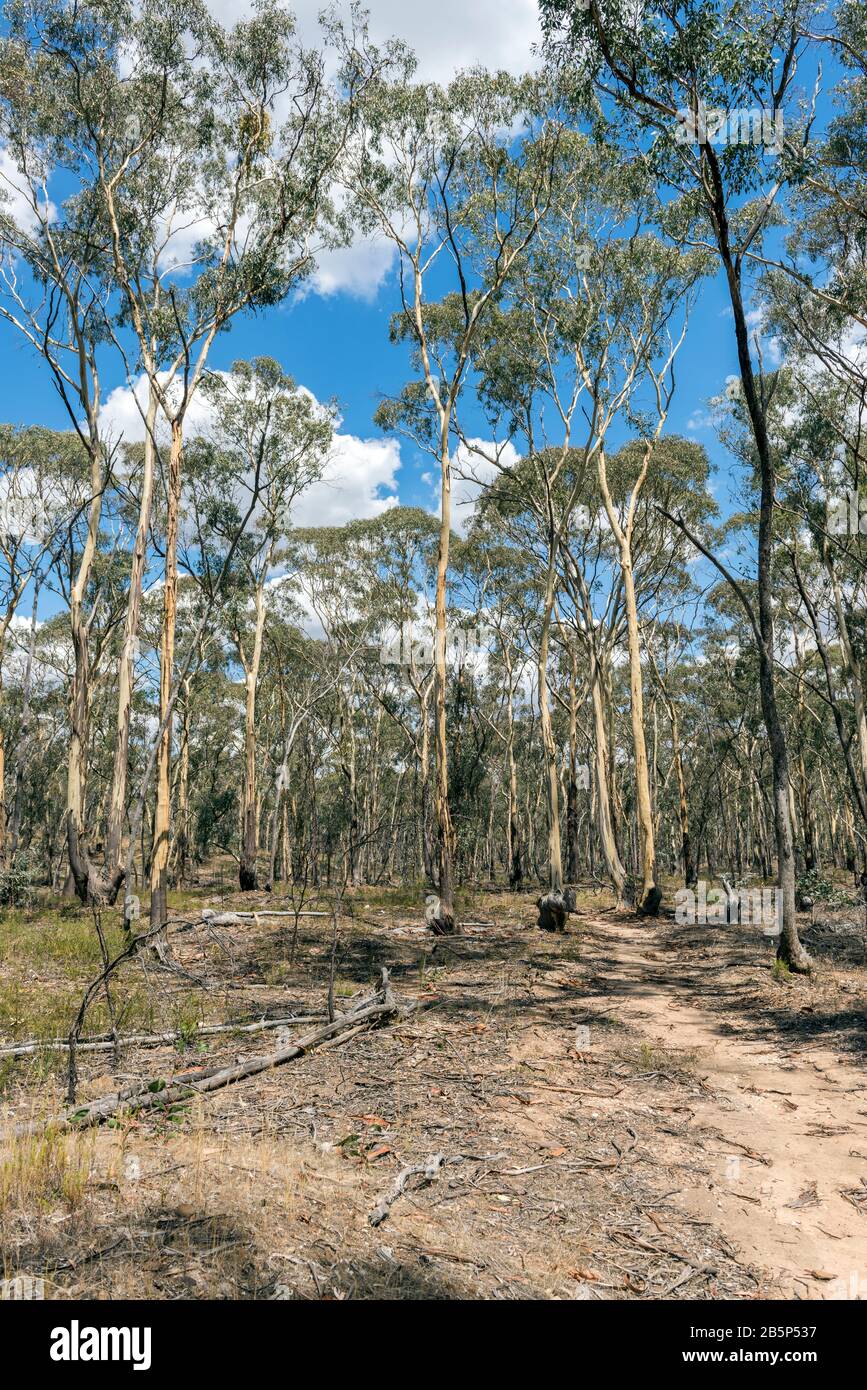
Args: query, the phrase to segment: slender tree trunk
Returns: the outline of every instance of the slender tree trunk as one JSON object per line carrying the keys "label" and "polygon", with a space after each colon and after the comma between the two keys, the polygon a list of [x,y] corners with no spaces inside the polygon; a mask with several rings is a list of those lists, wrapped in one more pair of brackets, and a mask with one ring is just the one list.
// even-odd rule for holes
{"label": "slender tree trunk", "polygon": [[172,860],[175,881],[180,885],[186,884],[189,861],[189,830],[190,818],[189,795],[190,745],[190,679],[188,675],[183,681],[179,699],[181,724],[180,735],[179,766],[177,786],[177,829],[172,848]]}
{"label": "slender tree trunk", "polygon": [[548,820],[549,874],[549,889],[551,893],[562,894],[563,882],[559,815],[559,786],[557,753],[552,724],[548,687],[548,662],[551,620],[554,595],[554,569],[551,561],[547,578],[538,661],[538,693],[540,712],[540,720],[545,762]]}
{"label": "slender tree trunk", "polygon": [[167,919],[168,868],[171,826],[171,775],[172,718],[167,716],[171,697],[174,663],[177,599],[177,552],[181,483],[183,429],[181,421],[172,420],[167,507],[165,572],[160,656],[159,718],[162,729],[156,763],[156,798],[150,870],[151,901],[150,920],[152,929],[163,926]]}
{"label": "slender tree trunk", "polygon": [[681,835],[681,851],[684,882],[687,887],[693,887],[697,880],[697,872],[693,860],[692,842],[690,832],[688,803],[682,753],[680,741],[679,722],[672,703],[670,711],[673,751],[678,790],[679,816]]}
{"label": "slender tree trunk", "polygon": [[420,739],[419,760],[419,772],[421,791],[421,798],[419,832],[422,875],[431,882],[435,882],[433,847],[431,841],[431,833],[429,807],[429,779],[430,737],[428,711],[429,687],[427,687],[419,701]]}
{"label": "slender tree trunk", "polygon": [[[654,668],[661,693],[670,722],[673,760],[678,790],[678,799],[681,840],[681,859],[685,885],[689,888],[694,887],[697,880],[697,872],[693,860],[693,851],[690,833],[688,803],[680,734],[680,726],[676,706],[669,693],[654,661]],[[740,843],[738,839],[738,857],[740,854]]]}
{"label": "slender tree trunk", "polygon": [[[12,812],[8,829],[8,863],[13,866],[18,849],[23,811],[25,774],[28,752],[28,742],[32,718],[32,682],[35,658],[39,595],[41,586],[41,579],[37,579],[34,590],[27,658],[22,686],[22,703],[19,735],[13,755],[13,782],[14,786]],[[3,778],[0,774],[0,801],[2,797]],[[0,741],[2,741],[2,729],[0,729]],[[4,813],[0,805],[0,817]]]}
{"label": "slender tree trunk", "polygon": [[[7,866],[7,821],[5,795],[6,760],[5,755],[5,734],[2,722],[0,722],[0,871]],[[0,696],[2,696],[2,679],[0,679]]]}
{"label": "slender tree trunk", "polygon": [[809,971],[811,962],[799,939],[796,922],[794,845],[789,800],[789,767],[785,734],[778,708],[774,664],[773,571],[773,545],[776,478],[764,409],[759,398],[751,361],[745,311],[742,300],[739,274],[728,251],[726,222],[718,213],[719,231],[735,325],[739,364],[745,398],[759,457],[761,488],[759,517],[757,578],[759,623],[758,645],[760,698],[771,751],[778,880],[782,902],[782,919],[778,950],[778,956],[794,970]]}
{"label": "slender tree trunk", "polygon": [[567,879],[574,884],[579,876],[580,850],[579,835],[578,786],[577,685],[576,655],[572,651],[570,665],[569,698],[569,751],[567,797],[566,833],[567,849]]}
{"label": "slender tree trunk", "polygon": [[604,679],[598,654],[593,649],[590,654],[591,698],[594,722],[596,803],[597,811],[597,828],[608,875],[615,890],[619,902],[622,897],[627,875],[619,854],[612,817],[609,790],[609,751],[605,702]]}
{"label": "slender tree trunk", "polygon": [[867,704],[859,664],[854,654],[839,580],[832,560],[829,553],[826,557],[826,567],[831,578],[837,623],[842,648],[844,674],[848,678],[852,694],[857,739],[858,759],[861,777],[861,785],[867,793]]}
{"label": "slender tree trunk", "polygon": [[446,588],[449,557],[451,515],[451,489],[448,433],[444,430],[440,453],[441,469],[441,517],[437,556],[435,621],[435,778],[435,811],[437,831],[439,909],[438,914],[438,930],[446,934],[455,932],[454,893],[454,869],[455,837],[449,801],[447,722],[446,702],[447,692],[447,611]]}
{"label": "slender tree trunk", "polygon": [[524,875],[522,860],[519,817],[517,767],[514,750],[514,712],[510,693],[508,712],[507,748],[508,772],[508,829],[507,851],[509,870],[509,886],[514,891],[519,891],[522,887]]}
{"label": "slender tree trunk", "polygon": [[151,389],[147,410],[138,522],[133,546],[123,645],[118,671],[118,693],[115,748],[110,805],[108,815],[104,862],[105,897],[108,902],[114,902],[123,880],[125,869],[122,843],[126,801],[132,699],[142,594],[152,505],[155,459],[155,432],[158,402],[155,393]]}
{"label": "slender tree trunk", "polygon": [[353,715],[353,703],[355,692],[355,680],[353,676],[350,694],[350,699],[346,702],[345,713],[341,712],[341,720],[348,750],[342,761],[342,769],[346,787],[349,820],[347,841],[348,871],[349,882],[354,888],[360,884],[360,859],[359,846],[360,830],[358,800],[356,739]]}
{"label": "slender tree trunk", "polygon": [[84,789],[88,740],[90,706],[89,624],[85,616],[84,605],[97,547],[102,505],[102,453],[95,445],[91,450],[90,485],[91,489],[87,533],[75,579],[70,590],[69,615],[74,661],[69,703],[70,715],[70,737],[66,791],[67,846],[74,891],[82,902],[99,901],[100,885],[91,865],[84,837]]}
{"label": "slender tree trunk", "polygon": [[537,669],[538,693],[547,800],[548,856],[548,892],[538,899],[539,927],[549,930],[564,931],[566,922],[566,909],[563,894],[563,879],[560,830],[558,757],[551,715],[548,687],[548,664],[551,624],[555,593],[555,543],[553,537],[549,537],[549,550],[546,574]]}
{"label": "slender tree trunk", "polygon": [[621,550],[621,558],[626,612],[630,679],[630,702],[635,768],[636,802],[642,881],[637,903],[639,910],[653,914],[657,911],[661,895],[656,883],[655,847],[649,773],[644,726],[643,687],[637,605],[630,552]]}
{"label": "slender tree trunk", "polygon": [[255,597],[255,625],[253,647],[249,665],[245,671],[245,755],[241,813],[241,852],[239,862],[239,886],[242,891],[253,891],[258,887],[257,866],[258,834],[257,817],[257,767],[256,701],[266,613],[264,579],[257,586]]}

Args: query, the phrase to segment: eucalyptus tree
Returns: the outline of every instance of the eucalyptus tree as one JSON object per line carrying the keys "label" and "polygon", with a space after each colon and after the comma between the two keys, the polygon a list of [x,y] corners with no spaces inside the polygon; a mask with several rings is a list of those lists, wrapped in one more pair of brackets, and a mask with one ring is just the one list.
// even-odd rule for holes
{"label": "eucalyptus tree", "polygon": [[293,539],[297,552],[299,602],[306,607],[324,637],[333,717],[328,725],[322,724],[344,788],[344,802],[338,818],[344,822],[346,846],[345,857],[347,882],[355,887],[361,881],[362,859],[362,816],[360,764],[365,724],[365,698],[368,688],[360,673],[364,655],[375,645],[381,614],[368,600],[374,583],[375,555],[364,529],[350,526],[298,529]]}
{"label": "eucalyptus tree", "polygon": [[155,399],[171,435],[166,484],[168,497],[157,780],[157,848],[153,870],[153,915],[163,914],[169,835],[169,787],[178,533],[184,422],[201,382],[214,339],[240,311],[275,303],[309,274],[324,239],[331,186],[371,68],[362,34],[325,25],[325,43],[342,46],[337,83],[328,81],[324,48],[307,48],[296,39],[293,14],[275,0],[260,4],[253,15],[225,31],[202,3],[152,0],[83,6],[60,0],[39,0],[36,6],[11,3],[15,42],[33,82],[8,84],[12,102],[34,104],[45,142],[73,150],[78,205],[92,221],[99,255],[112,295],[105,317],[132,381],[143,371],[148,387],[147,425],[152,433]]}
{"label": "eucalyptus tree", "polygon": [[365,573],[369,581],[365,603],[380,644],[375,659],[360,663],[360,672],[382,710],[409,745],[413,761],[413,787],[419,803],[417,826],[418,865],[421,875],[435,881],[430,796],[431,699],[435,674],[433,643],[426,640],[431,631],[434,611],[439,527],[434,516],[418,507],[394,506],[375,517],[350,523],[346,531],[365,556]]}
{"label": "eucalyptus tree", "polygon": [[762,283],[770,325],[784,335],[787,360],[816,409],[826,408],[828,422],[846,428],[836,414],[838,401],[828,400],[809,378],[822,376],[852,391],[864,391],[865,369],[862,338],[867,327],[867,297],[865,293],[865,235],[867,231],[867,196],[864,178],[864,153],[867,136],[867,22],[858,0],[839,0],[826,19],[817,11],[814,24],[806,7],[807,39],[833,52],[837,80],[830,94],[831,116],[820,138],[813,139],[790,194],[791,214],[784,248],[768,245],[750,255],[767,272]]}
{"label": "eucalyptus tree", "polygon": [[[564,923],[556,751],[551,722],[546,676],[559,553],[575,520],[585,470],[596,472],[602,513],[615,539],[623,581],[630,667],[631,711],[642,866],[637,902],[640,910],[654,913],[659,905],[644,724],[640,645],[631,553],[635,510],[665,423],[674,387],[674,359],[683,340],[689,296],[707,258],[661,238],[652,224],[659,212],[645,166],[641,160],[600,167],[591,143],[573,131],[562,145],[568,156],[558,173],[548,214],[474,356],[494,440],[519,436],[534,464],[523,478],[546,540],[539,657],[539,699],[548,792],[550,859],[549,895],[540,910],[560,929]],[[634,480],[633,494],[621,514],[614,505],[607,473],[608,438],[619,419],[643,432],[643,462]],[[465,444],[497,470],[509,465],[509,455],[501,448]]]}
{"label": "eucalyptus tree", "polygon": [[[786,737],[777,694],[773,604],[774,524],[776,463],[768,429],[768,383],[751,347],[747,300],[750,257],[760,251],[790,186],[802,177],[813,117],[812,105],[799,110],[796,78],[810,42],[806,31],[818,8],[811,0],[785,0],[781,5],[759,0],[739,0],[720,10],[698,0],[665,0],[637,9],[621,1],[601,8],[594,0],[586,7],[577,0],[541,0],[549,52],[597,92],[601,114],[613,107],[607,138],[641,145],[655,174],[687,199],[677,218],[680,234],[687,213],[694,242],[713,251],[723,272],[731,308],[742,390],[757,453],[760,482],[756,602],[747,609],[758,650],[762,707],[772,754],[777,855],[783,919],[778,952],[793,970],[810,970],[810,959],[799,941],[795,919],[795,870]],[[733,589],[740,599],[745,593],[735,578]]]}
{"label": "eucalyptus tree", "polygon": [[[608,876],[618,901],[624,896],[628,875],[621,856],[614,810],[616,800],[612,670],[614,658],[622,643],[625,625],[622,572],[612,551],[610,530],[603,526],[575,527],[560,554],[561,582],[564,595],[560,605],[564,626],[573,630],[587,667],[594,752],[596,830]],[[580,503],[588,517],[598,516],[601,506],[595,474],[586,473]]]}
{"label": "eucalyptus tree", "polygon": [[[90,863],[84,843],[83,788],[87,757],[90,667],[88,594],[97,547],[103,498],[111,476],[112,453],[101,434],[99,416],[103,393],[97,352],[106,339],[105,312],[110,292],[101,276],[107,260],[97,211],[80,176],[81,144],[71,132],[63,92],[51,77],[48,47],[63,42],[61,25],[43,7],[12,3],[3,7],[7,28],[0,42],[0,143],[5,155],[0,182],[0,314],[41,357],[89,462],[88,536],[79,553],[79,568],[69,593],[69,620],[75,657],[75,674],[70,688],[69,753],[66,792],[66,817],[69,859],[80,897],[103,897],[101,877]],[[58,205],[51,195],[56,183],[65,188],[69,180],[77,191]]]}
{"label": "eucalyptus tree", "polygon": [[[629,552],[634,598],[634,622],[643,650],[648,649],[645,634],[656,624],[684,612],[694,594],[687,563],[690,547],[681,534],[660,516],[659,508],[676,506],[695,523],[706,522],[716,509],[708,491],[709,464],[703,450],[693,442],[664,434],[654,447],[654,465],[637,489],[636,484],[645,470],[646,440],[633,440],[605,460],[605,476],[610,505],[622,527],[631,510]],[[608,874],[618,898],[626,892],[628,877],[621,855],[614,813],[616,794],[613,771],[618,749],[613,744],[613,666],[625,640],[630,686],[635,662],[630,661],[629,614],[621,556],[621,537],[605,524],[574,526],[560,553],[560,630],[574,633],[589,669],[589,687],[596,769],[596,826]],[[598,470],[585,476],[580,497],[585,517],[605,518]],[[658,819],[648,776],[648,796],[653,827]],[[630,724],[636,701],[630,688]],[[644,673],[639,663],[639,676],[644,686]]]}
{"label": "eucalyptus tree", "polygon": [[[867,598],[867,525],[862,504],[863,455],[860,438],[867,419],[861,419],[867,381],[858,389],[821,361],[822,348],[807,361],[802,346],[793,344],[793,353],[776,373],[774,399],[770,415],[771,432],[779,463],[779,546],[788,563],[778,577],[795,591],[789,622],[795,638],[802,622],[819,658],[819,678],[832,716],[854,806],[860,824],[867,822],[867,671],[863,657],[862,615]],[[736,398],[727,409],[733,425],[728,435],[730,447],[750,464],[750,437],[745,438],[742,406]],[[859,372],[857,352],[847,359],[846,376]]]}
{"label": "eucalyptus tree", "polygon": [[363,124],[351,148],[348,183],[366,225],[387,238],[396,247],[401,305],[392,323],[392,339],[409,345],[415,375],[397,401],[385,403],[377,416],[382,424],[400,425],[421,442],[437,462],[440,485],[440,526],[437,563],[435,651],[435,723],[438,910],[431,921],[437,931],[454,931],[454,828],[449,800],[447,714],[447,578],[452,521],[452,456],[455,409],[467,380],[473,344],[499,294],[535,236],[547,206],[561,134],[560,120],[550,113],[547,86],[535,78],[516,79],[475,70],[460,75],[446,88],[412,81],[413,62],[407,57],[401,79],[372,89]]}
{"label": "eucalyptus tree", "polygon": [[[822,139],[815,142],[811,159],[792,198],[792,218],[784,251],[765,251],[760,261],[767,271],[762,283],[769,327],[775,333],[784,358],[771,416],[782,463],[783,503],[794,515],[788,546],[794,574],[821,658],[824,678],[838,730],[851,724],[854,739],[845,734],[840,741],[859,818],[863,823],[867,792],[867,670],[858,652],[859,611],[863,608],[867,552],[867,502],[864,491],[867,414],[867,201],[864,194],[865,103],[867,63],[864,52],[864,19],[859,7],[843,3],[835,10],[833,30],[825,36],[842,62],[842,76],[834,92],[834,114]],[[851,703],[851,721],[843,712],[835,687],[840,683]],[[833,632],[840,647],[840,676],[832,674]]]}
{"label": "eucalyptus tree", "polygon": [[566,446],[531,452],[503,472],[489,488],[482,502],[482,514],[511,540],[512,544],[525,548],[535,562],[534,599],[540,613],[536,631],[530,639],[535,654],[539,716],[545,767],[544,783],[547,802],[548,861],[549,873],[548,893],[539,900],[540,925],[562,931],[565,925],[566,909],[564,897],[560,818],[559,759],[551,712],[549,658],[552,624],[558,585],[557,552],[569,527],[576,523],[582,469],[568,466],[574,455]]}
{"label": "eucalyptus tree", "polygon": [[[12,583],[5,614],[10,618],[28,582],[55,589],[65,607],[70,640],[72,667],[65,687],[69,703],[69,741],[65,781],[65,829],[73,844],[69,867],[78,866],[74,851],[84,820],[87,755],[95,677],[115,622],[114,603],[109,599],[115,566],[113,558],[102,553],[101,522],[105,482],[101,463],[79,433],[33,427],[6,437],[4,485],[11,524],[4,526],[3,549]],[[88,887],[77,874],[74,887],[82,894]]]}
{"label": "eucalyptus tree", "polygon": [[[867,403],[867,200],[864,195],[865,97],[867,86],[863,15],[857,6],[841,3],[834,14],[835,26],[826,38],[842,61],[842,76],[834,92],[834,114],[792,197],[792,219],[783,251],[763,252],[765,312],[785,360],[778,376],[772,418],[781,464],[784,507],[793,514],[787,550],[817,648],[858,818],[863,825],[867,798],[867,670],[858,651],[859,612],[863,607],[867,552],[867,500],[864,492]],[[835,671],[833,648],[839,643],[840,671]]]}
{"label": "eucalyptus tree", "polygon": [[[595,775],[593,804],[596,832],[609,878],[618,898],[625,895],[630,877],[618,839],[616,770],[618,755],[615,710],[615,677],[625,650],[628,665],[627,612],[617,538],[598,518],[604,516],[597,470],[587,467],[583,453],[574,449],[551,487],[550,504],[554,515],[572,517],[557,552],[554,607],[555,621],[552,637],[565,649],[568,699],[558,690],[558,664],[552,660],[546,679],[553,698],[569,715],[570,763],[576,762],[574,752],[579,696],[589,700]],[[695,598],[687,563],[691,548],[683,535],[662,516],[659,508],[678,508],[693,524],[706,523],[716,509],[707,489],[709,466],[704,450],[689,441],[663,435],[656,448],[655,464],[635,505],[630,549],[636,597],[636,622],[640,631],[685,611]],[[512,559],[502,562],[516,576],[529,566],[533,587],[532,601],[515,604],[516,612],[524,612],[525,639],[537,662],[545,606],[540,602],[547,566],[548,541],[536,498],[539,462],[529,455],[502,472],[483,497],[471,537],[490,533]],[[627,512],[644,459],[644,442],[636,440],[611,455],[606,464],[610,501],[619,516]],[[559,785],[560,769],[559,746],[555,735],[554,773]],[[586,674],[585,690],[580,692],[576,662]],[[573,791],[571,832],[574,836],[575,811]],[[571,862],[579,858],[572,846]],[[515,601],[512,587],[505,592]]]}
{"label": "eucalyptus tree", "polygon": [[505,821],[505,860],[510,888],[518,892],[523,887],[526,868],[521,823],[516,745],[518,715],[526,682],[529,654],[526,639],[526,615],[531,611],[535,595],[535,573],[527,549],[507,543],[497,506],[477,508],[469,535],[464,562],[473,572],[478,592],[477,603],[480,619],[490,639],[486,644],[490,705],[490,713],[483,698],[480,708],[483,717],[503,748],[506,768],[504,780],[507,805]]}
{"label": "eucalyptus tree", "polygon": [[[3,705],[4,660],[21,603],[27,591],[31,592],[31,642],[25,677],[25,692],[29,685],[39,592],[51,559],[53,534],[58,521],[51,499],[57,490],[57,446],[52,432],[36,429],[19,429],[3,424],[0,428],[0,588],[0,871],[6,866],[7,852],[14,857],[16,832],[13,824],[7,844],[8,821],[5,794],[6,764],[6,720]],[[20,736],[12,770],[16,786],[15,805],[20,806],[20,781],[23,768]],[[25,694],[22,728],[26,719],[27,698]]]}
{"label": "eucalyptus tree", "polygon": [[671,752],[671,770],[675,772],[680,840],[679,847],[684,886],[693,889],[697,881],[697,869],[694,838],[691,832],[687,774],[680,706],[685,700],[685,691],[694,674],[684,658],[689,639],[681,625],[664,624],[646,645],[655,680],[658,686],[669,721]]}
{"label": "eucalyptus tree", "polygon": [[292,763],[299,737],[309,724],[315,723],[319,708],[330,699],[341,677],[341,668],[333,669],[326,645],[303,630],[303,614],[289,585],[277,585],[269,610],[269,620],[265,630],[263,656],[266,681],[276,708],[276,729],[271,760],[273,782],[266,843],[268,858],[266,886],[271,891],[278,879],[278,858],[283,879],[292,878],[291,838],[287,802],[289,796],[298,810],[297,788],[292,778]]}
{"label": "eucalyptus tree", "polygon": [[322,476],[332,439],[333,415],[296,386],[273,358],[257,358],[250,362],[236,362],[229,373],[210,373],[203,387],[215,414],[206,439],[197,442],[195,511],[204,515],[204,543],[209,565],[216,559],[210,552],[233,539],[246,512],[253,513],[236,549],[233,568],[224,581],[223,617],[226,621],[245,677],[244,770],[241,807],[242,832],[238,880],[242,892],[257,888],[257,746],[256,701],[269,602],[274,586],[291,582],[291,568],[287,571],[287,539],[291,530],[293,508],[304,491]]}

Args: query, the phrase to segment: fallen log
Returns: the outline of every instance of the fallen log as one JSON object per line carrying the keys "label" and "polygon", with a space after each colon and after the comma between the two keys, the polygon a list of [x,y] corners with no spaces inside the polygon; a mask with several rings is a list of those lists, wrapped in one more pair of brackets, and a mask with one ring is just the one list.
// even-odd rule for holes
{"label": "fallen log", "polygon": [[377,992],[334,1020],[313,1031],[286,1048],[239,1062],[232,1066],[184,1073],[171,1078],[167,1083],[162,1077],[135,1083],[85,1106],[70,1110],[56,1119],[20,1127],[14,1132],[20,1136],[52,1126],[59,1132],[72,1131],[104,1123],[120,1111],[141,1111],[155,1108],[164,1109],[199,1095],[206,1094],[291,1061],[328,1042],[344,1041],[347,1037],[390,1017],[403,1018],[430,1005],[434,1000],[413,1000],[400,1003],[392,993],[387,970],[383,969],[383,984]]}

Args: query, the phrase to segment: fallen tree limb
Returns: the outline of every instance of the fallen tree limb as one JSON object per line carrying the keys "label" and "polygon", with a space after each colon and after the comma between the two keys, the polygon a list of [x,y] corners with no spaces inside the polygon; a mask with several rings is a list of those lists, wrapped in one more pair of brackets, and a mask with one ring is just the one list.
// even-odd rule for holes
{"label": "fallen tree limb", "polygon": [[243,912],[230,909],[222,913],[217,913],[213,910],[207,909],[202,909],[202,920],[205,924],[214,925],[232,925],[244,920],[257,920],[261,918],[277,918],[326,917],[330,915],[326,910],[302,910],[298,911],[262,909],[250,912]]}
{"label": "fallen tree limb", "polygon": [[[185,1038],[192,1042],[200,1038],[227,1033],[254,1033],[292,1025],[318,1021],[326,1016],[322,1014],[307,1015],[274,1019],[264,1019],[254,1022],[199,1026],[193,1033],[182,1034],[179,1030],[154,1034],[118,1035],[116,1041],[111,1035],[103,1034],[77,1042],[77,1052],[87,1052],[111,1050],[115,1047],[136,1046],[145,1047],[169,1044]],[[66,1051],[69,1047],[69,1039],[48,1039],[44,1040],[33,1040],[0,1048],[0,1057],[22,1056],[42,1051]]]}
{"label": "fallen tree limb", "polygon": [[[345,1041],[347,1037],[390,1017],[403,1018],[430,1005],[433,1000],[414,1000],[402,1003],[392,994],[387,970],[383,969],[383,983],[378,991],[329,1023],[309,1033],[288,1047],[239,1062],[232,1066],[193,1071],[174,1076],[168,1081],[158,1078],[133,1084],[47,1123],[63,1133],[103,1123],[121,1111],[141,1111],[155,1108],[164,1109],[195,1096],[208,1093],[291,1061],[328,1042]],[[45,1123],[25,1125],[16,1130],[16,1134],[27,1134],[46,1127]]]}

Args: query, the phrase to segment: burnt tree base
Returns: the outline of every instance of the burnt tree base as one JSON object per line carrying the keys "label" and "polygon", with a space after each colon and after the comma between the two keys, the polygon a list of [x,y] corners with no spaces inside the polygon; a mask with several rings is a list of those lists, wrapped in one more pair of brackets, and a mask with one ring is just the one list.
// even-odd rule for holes
{"label": "burnt tree base", "polygon": [[658,915],[662,899],[662,890],[655,884],[640,904],[637,909],[640,915],[654,917]]}
{"label": "burnt tree base", "polygon": [[538,916],[538,929],[549,931],[560,932],[565,932],[567,914],[569,909],[566,901],[561,893],[551,891],[537,900]]}
{"label": "burnt tree base", "polygon": [[452,913],[443,907],[440,898],[432,894],[426,898],[425,917],[426,925],[433,934],[441,936],[459,934],[459,928]]}

